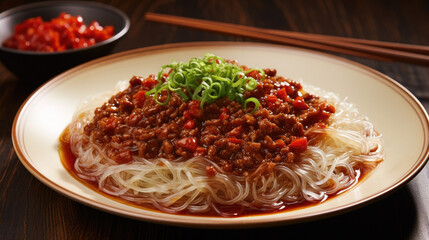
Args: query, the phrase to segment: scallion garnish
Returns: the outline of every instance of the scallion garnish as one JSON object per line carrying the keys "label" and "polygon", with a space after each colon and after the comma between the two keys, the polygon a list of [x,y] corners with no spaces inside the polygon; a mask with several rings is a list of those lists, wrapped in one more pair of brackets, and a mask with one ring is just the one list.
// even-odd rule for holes
{"label": "scallion garnish", "polygon": [[[237,65],[227,62],[221,57],[210,54],[205,54],[204,58],[192,58],[188,63],[182,62],[178,63],[174,61],[172,63],[162,66],[157,78],[158,84],[151,90],[145,93],[148,96],[152,96],[158,104],[167,105],[170,98],[170,91],[174,91],[181,97],[183,101],[194,100],[198,100],[202,103],[200,104],[202,110],[205,103],[212,103],[221,98],[228,97],[230,100],[240,102],[245,109],[249,102],[255,103],[252,113],[256,111],[260,105],[259,101],[255,98],[251,98],[245,99],[243,94],[245,90],[254,90],[257,85],[257,80],[245,74],[255,70],[259,72],[264,80],[265,76],[264,70],[258,69],[252,69],[245,71]],[[169,94],[164,102],[159,102],[159,95],[165,91]],[[169,73],[164,82],[162,80],[166,73]]]}

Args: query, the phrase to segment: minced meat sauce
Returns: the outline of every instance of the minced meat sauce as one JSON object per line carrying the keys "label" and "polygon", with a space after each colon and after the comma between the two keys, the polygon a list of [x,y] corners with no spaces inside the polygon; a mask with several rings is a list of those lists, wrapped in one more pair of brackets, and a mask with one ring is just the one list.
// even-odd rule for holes
{"label": "minced meat sauce", "polygon": [[[331,114],[335,112],[335,108],[317,97],[304,91],[299,83],[290,80],[277,75],[275,69],[264,69],[266,77],[261,80],[261,74],[255,70],[247,74],[258,80],[256,89],[244,93],[244,98],[253,97],[258,99],[260,103],[259,109],[253,113],[251,103],[244,110],[240,102],[230,101],[227,97],[210,104],[205,104],[202,110],[198,99],[184,102],[178,94],[172,91],[168,105],[160,105],[151,97],[144,94],[158,83],[154,75],[144,78],[135,76],[129,81],[130,85],[127,89],[113,96],[103,105],[95,110],[95,115],[91,122],[85,127],[85,134],[91,137],[95,143],[105,147],[107,154],[119,164],[132,161],[134,156],[148,159],[165,158],[170,160],[179,159],[185,160],[195,156],[204,156],[219,165],[224,171],[239,175],[247,175],[259,167],[262,163],[267,162],[275,164],[284,162],[291,163],[299,161],[299,154],[307,149],[307,137],[304,131],[317,123],[322,127]],[[206,172],[209,177],[218,174],[214,166],[207,166]],[[161,94],[160,98],[166,98],[165,94]]]}

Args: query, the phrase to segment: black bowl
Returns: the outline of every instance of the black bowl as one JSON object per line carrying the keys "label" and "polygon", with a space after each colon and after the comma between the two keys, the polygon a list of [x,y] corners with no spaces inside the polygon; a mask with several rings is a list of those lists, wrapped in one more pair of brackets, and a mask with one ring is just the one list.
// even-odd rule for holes
{"label": "black bowl", "polygon": [[30,79],[31,81],[42,82],[53,76],[79,64],[98,57],[109,54],[112,50],[114,46],[128,31],[130,24],[128,16],[117,8],[108,5],[92,2],[55,1],[51,2],[41,2],[20,6],[6,11],[0,14],[0,45],[13,34],[14,26],[21,23],[27,19],[39,16],[45,21],[49,21],[53,18],[58,17],[61,12],[65,12],[74,16],[78,15],[82,16],[85,24],[88,25],[93,21],[98,21],[101,26],[105,26],[110,25],[114,27],[115,35],[111,38],[88,47],[56,52],[42,52],[18,50],[0,46],[0,59],[5,66],[13,73],[21,79]]}

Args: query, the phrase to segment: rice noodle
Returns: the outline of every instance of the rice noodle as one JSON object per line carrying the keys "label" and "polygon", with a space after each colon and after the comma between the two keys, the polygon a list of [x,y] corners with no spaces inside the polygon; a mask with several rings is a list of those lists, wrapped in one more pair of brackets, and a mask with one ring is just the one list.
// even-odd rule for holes
{"label": "rice noodle", "polygon": [[[373,169],[383,158],[383,147],[381,135],[377,133],[368,118],[359,113],[354,105],[332,93],[323,91],[314,87],[305,85],[304,89],[323,98],[335,107],[336,113],[329,118],[327,128],[313,127],[306,131],[309,141],[307,150],[300,155],[301,160],[297,163],[264,163],[254,172],[246,176],[239,176],[225,172],[215,163],[203,157],[194,157],[185,161],[179,159],[172,161],[160,158],[150,160],[134,156],[131,163],[117,165],[115,161],[109,158],[104,149],[93,142],[83,131],[84,126],[91,120],[95,108],[107,100],[110,94],[105,94],[83,101],[76,112],[69,127],[71,149],[77,158],[74,166],[78,176],[86,180],[97,181],[101,191],[138,204],[148,203],[165,212],[174,213],[186,210],[192,213],[205,212],[213,210],[226,217],[231,214],[221,206],[251,207],[256,206],[262,209],[278,209],[284,205],[305,201],[317,202],[324,201],[328,196],[348,188],[357,182],[359,172],[355,170],[361,166]],[[206,176],[206,166],[214,166],[218,172],[215,176]]]}

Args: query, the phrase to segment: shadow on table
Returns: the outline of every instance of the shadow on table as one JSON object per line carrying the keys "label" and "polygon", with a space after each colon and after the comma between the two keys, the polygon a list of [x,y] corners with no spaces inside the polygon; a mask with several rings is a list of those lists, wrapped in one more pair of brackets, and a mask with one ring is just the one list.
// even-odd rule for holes
{"label": "shadow on table", "polygon": [[291,225],[263,228],[246,229],[224,230],[182,229],[178,228],[177,232],[183,235],[182,239],[193,238],[203,235],[205,239],[224,239],[234,235],[236,239],[243,239],[242,237],[254,239],[340,239],[407,239],[416,223],[417,214],[414,200],[409,188],[405,186],[391,195],[374,203],[347,213],[333,217],[310,222]]}
{"label": "shadow on table", "polygon": [[[328,239],[408,239],[416,223],[417,214],[414,200],[410,191],[409,187],[405,186],[387,197],[367,206],[355,210],[344,214],[329,218],[308,222],[291,225],[261,228],[239,229],[217,229],[187,228],[171,226],[142,222],[124,218],[111,216],[114,222],[109,234],[110,239],[122,238],[141,239],[232,239],[240,240],[245,239]],[[81,218],[86,218],[91,216],[85,215]]]}

